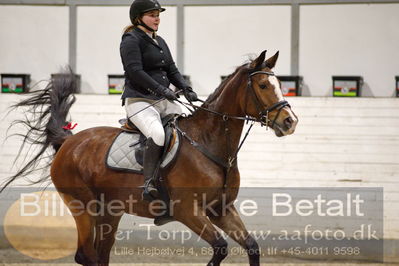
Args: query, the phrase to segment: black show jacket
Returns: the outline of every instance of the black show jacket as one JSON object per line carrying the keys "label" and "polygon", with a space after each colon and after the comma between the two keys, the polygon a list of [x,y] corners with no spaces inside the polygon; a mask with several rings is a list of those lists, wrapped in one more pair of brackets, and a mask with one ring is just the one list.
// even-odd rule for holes
{"label": "black show jacket", "polygon": [[189,86],[176,67],[169,49],[163,38],[156,36],[157,44],[143,31],[136,27],[131,32],[123,34],[120,46],[120,52],[125,74],[125,87],[122,95],[123,103],[125,98],[144,98],[157,100],[162,98],[162,91],[169,88],[170,82],[180,90]]}

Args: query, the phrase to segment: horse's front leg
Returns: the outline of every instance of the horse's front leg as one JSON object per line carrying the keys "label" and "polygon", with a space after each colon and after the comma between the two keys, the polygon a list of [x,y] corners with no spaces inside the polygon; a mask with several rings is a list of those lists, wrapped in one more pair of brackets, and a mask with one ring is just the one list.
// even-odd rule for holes
{"label": "horse's front leg", "polygon": [[200,209],[194,216],[190,214],[194,214],[194,210],[189,211],[187,208],[183,212],[175,215],[175,218],[184,224],[203,239],[210,244],[213,249],[213,255],[212,259],[208,262],[207,266],[216,266],[220,265],[221,261],[227,256],[228,252],[227,246],[227,242],[214,226],[206,215],[204,211]]}
{"label": "horse's front leg", "polygon": [[216,216],[210,216],[210,221],[221,229],[234,240],[242,246],[246,250],[249,257],[249,262],[250,266],[260,266],[260,256],[259,247],[257,243],[253,238],[248,232],[237,211],[233,205],[232,207],[226,208],[226,213],[222,215]]}

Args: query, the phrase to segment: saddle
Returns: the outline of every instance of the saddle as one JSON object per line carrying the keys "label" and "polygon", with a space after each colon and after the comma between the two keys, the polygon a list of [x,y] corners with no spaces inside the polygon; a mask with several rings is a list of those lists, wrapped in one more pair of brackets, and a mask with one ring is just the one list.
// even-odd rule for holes
{"label": "saddle", "polygon": [[[114,170],[132,172],[141,174],[143,170],[143,158],[146,141],[146,137],[127,119],[121,119],[119,122],[122,130],[115,138],[108,151],[106,158],[106,166]],[[160,199],[166,203],[170,202],[169,194],[165,185],[164,184],[163,176],[169,167],[174,163],[181,145],[181,138],[174,126],[176,115],[172,114],[163,118],[162,121],[165,131],[165,141],[164,150],[161,159],[159,174],[159,179],[154,182],[160,193]],[[155,218],[154,223],[156,225],[161,225],[174,220],[167,211],[165,215]]]}
{"label": "saddle", "polygon": [[[121,171],[125,171],[137,173],[142,173],[143,167],[143,155],[145,146],[146,138],[135,126],[127,121],[127,119],[122,119],[119,121],[122,125],[122,130],[115,138],[108,151],[106,158],[106,166],[114,170]],[[164,150],[161,159],[161,169],[165,169],[173,163],[176,155],[180,147],[180,137],[173,125],[175,119],[175,115],[170,115],[162,119],[165,131],[165,141]]]}
{"label": "saddle", "polygon": [[[122,125],[121,127],[125,132],[138,134],[140,135],[139,142],[131,144],[132,146],[139,145],[139,148],[135,150],[135,157],[138,163],[142,166],[143,164],[143,157],[146,138],[134,124],[128,119],[122,119],[118,121]],[[176,131],[169,124],[174,122],[176,115],[174,114],[170,114],[161,119],[165,132],[165,142],[163,154],[161,158],[162,161],[169,151],[170,152],[176,141],[177,135]]]}

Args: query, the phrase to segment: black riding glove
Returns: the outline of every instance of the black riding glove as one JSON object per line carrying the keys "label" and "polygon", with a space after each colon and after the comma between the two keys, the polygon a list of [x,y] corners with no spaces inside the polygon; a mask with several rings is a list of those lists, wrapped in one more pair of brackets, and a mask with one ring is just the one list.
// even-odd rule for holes
{"label": "black riding glove", "polygon": [[198,100],[198,98],[197,94],[193,91],[191,87],[187,87],[183,89],[183,93],[185,97],[189,102],[196,101]]}
{"label": "black riding glove", "polygon": [[166,87],[163,91],[163,93],[162,93],[165,98],[170,101],[178,100],[177,99],[177,97],[175,93],[171,90],[167,88]]}
{"label": "black riding glove", "polygon": [[155,90],[156,94],[165,98],[170,101],[176,100],[177,99],[176,95],[173,91],[166,87],[162,85],[159,85]]}

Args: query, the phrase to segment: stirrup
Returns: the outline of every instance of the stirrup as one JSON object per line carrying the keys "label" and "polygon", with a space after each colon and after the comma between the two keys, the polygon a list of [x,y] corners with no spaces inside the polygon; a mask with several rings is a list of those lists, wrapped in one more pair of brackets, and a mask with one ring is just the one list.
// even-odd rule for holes
{"label": "stirrup", "polygon": [[159,191],[153,185],[151,181],[152,180],[149,180],[145,182],[146,183],[142,186],[144,189],[144,190],[142,194],[142,199],[150,202],[154,200],[159,198]]}
{"label": "stirrup", "polygon": [[142,198],[143,200],[151,202],[159,198],[159,192],[157,190],[149,191],[146,189],[142,192]]}

